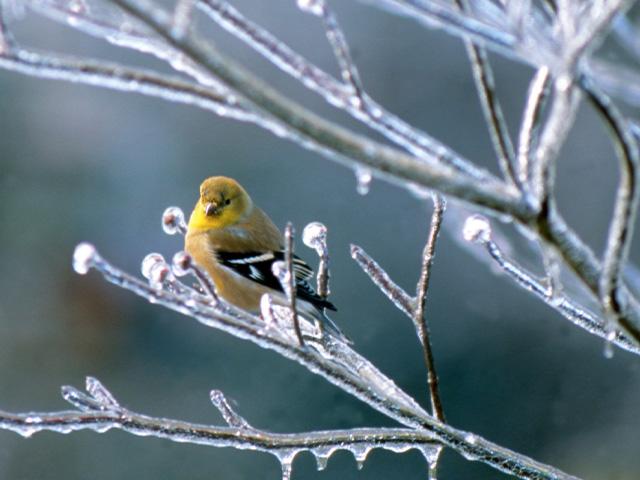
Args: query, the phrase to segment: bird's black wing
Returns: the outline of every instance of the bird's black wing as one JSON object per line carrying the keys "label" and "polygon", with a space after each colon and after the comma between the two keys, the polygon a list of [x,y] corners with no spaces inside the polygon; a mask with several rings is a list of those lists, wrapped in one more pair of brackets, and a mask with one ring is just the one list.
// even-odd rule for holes
{"label": "bird's black wing", "polygon": [[[272,289],[282,292],[282,286],[272,271],[272,263],[279,261],[284,261],[284,251],[264,252],[233,252],[217,251],[216,255],[220,264],[232,270],[243,277]],[[324,308],[335,311],[336,307],[330,302],[320,297],[308,281],[314,274],[313,269],[306,264],[302,259],[294,255],[293,262],[297,298],[307,301],[320,310]]]}

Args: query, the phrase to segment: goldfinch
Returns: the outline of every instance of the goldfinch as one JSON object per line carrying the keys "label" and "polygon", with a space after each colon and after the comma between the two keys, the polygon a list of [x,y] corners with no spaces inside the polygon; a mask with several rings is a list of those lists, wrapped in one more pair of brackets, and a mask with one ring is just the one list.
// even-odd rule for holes
{"label": "goldfinch", "polygon": [[[272,263],[284,260],[284,240],[281,232],[261,209],[257,207],[243,187],[233,179],[221,176],[206,178],[200,187],[200,195],[189,220],[185,241],[185,251],[190,254],[197,264],[206,270],[214,282],[218,295],[228,302],[240,308],[256,313],[260,311],[260,300],[264,293],[269,293],[277,304],[288,305],[281,286],[272,269]],[[293,267],[296,282],[297,311],[302,315],[320,322],[338,336],[345,338],[338,328],[324,313],[325,309],[337,310],[332,303],[318,296],[308,281],[315,273],[300,257],[294,256]]]}

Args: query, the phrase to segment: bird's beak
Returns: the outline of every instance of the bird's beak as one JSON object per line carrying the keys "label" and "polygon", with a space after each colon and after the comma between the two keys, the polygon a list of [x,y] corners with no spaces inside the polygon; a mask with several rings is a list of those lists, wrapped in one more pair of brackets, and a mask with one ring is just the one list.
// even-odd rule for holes
{"label": "bird's beak", "polygon": [[206,203],[205,206],[205,213],[207,216],[211,216],[215,215],[218,211],[218,206],[216,203],[212,202],[210,203]]}

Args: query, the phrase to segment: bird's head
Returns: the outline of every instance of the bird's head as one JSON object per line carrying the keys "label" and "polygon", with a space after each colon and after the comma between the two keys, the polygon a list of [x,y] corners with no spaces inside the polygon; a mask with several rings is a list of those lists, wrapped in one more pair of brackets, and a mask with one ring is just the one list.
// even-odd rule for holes
{"label": "bird's head", "polygon": [[190,219],[189,228],[202,229],[217,229],[235,225],[248,215],[253,207],[252,200],[244,189],[233,179],[221,176],[207,178],[200,186],[200,196]]}

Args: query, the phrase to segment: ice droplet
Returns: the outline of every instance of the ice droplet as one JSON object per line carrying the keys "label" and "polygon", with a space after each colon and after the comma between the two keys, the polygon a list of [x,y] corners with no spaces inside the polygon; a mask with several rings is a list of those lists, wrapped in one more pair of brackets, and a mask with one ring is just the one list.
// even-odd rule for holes
{"label": "ice droplet", "polygon": [[162,216],[162,226],[165,233],[169,235],[174,235],[177,233],[185,233],[187,228],[183,211],[178,207],[173,206],[167,208],[164,212]]}
{"label": "ice droplet", "polygon": [[355,172],[356,176],[357,186],[357,192],[361,195],[365,195],[369,192],[372,179],[372,173],[370,169],[362,168],[357,168]]}
{"label": "ice droplet", "polygon": [[442,448],[440,445],[426,444],[414,447],[414,448],[420,451],[429,465],[430,467],[438,461]]}
{"label": "ice droplet", "polygon": [[315,249],[320,254],[324,249],[325,243],[326,245],[327,230],[326,226],[319,222],[312,222],[305,226],[302,237],[304,244],[310,248]]}
{"label": "ice droplet", "polygon": [[611,359],[614,355],[614,349],[613,342],[616,338],[616,330],[612,330],[607,333],[604,346],[603,354],[606,359]]}
{"label": "ice droplet", "polygon": [[473,434],[471,433],[467,433],[464,438],[466,442],[471,443],[469,444],[475,445],[477,441],[477,437]]}
{"label": "ice droplet", "polygon": [[75,272],[82,275],[86,274],[93,265],[96,258],[97,252],[96,248],[91,243],[83,242],[76,246],[73,255],[73,260],[72,264]]}
{"label": "ice droplet", "polygon": [[164,258],[161,254],[157,253],[150,253],[145,256],[141,264],[141,273],[145,278],[150,279],[151,273],[153,267],[158,264],[162,264],[166,263]]}
{"label": "ice droplet", "polygon": [[467,218],[464,224],[463,231],[463,236],[466,241],[481,244],[487,243],[491,237],[491,227],[488,219],[481,215],[475,214],[477,215],[472,215]]}
{"label": "ice droplet", "polygon": [[313,15],[320,16],[323,14],[325,5],[323,0],[297,0],[297,4],[300,9],[305,12],[309,13]]}
{"label": "ice droplet", "polygon": [[172,262],[172,266],[173,272],[176,276],[180,277],[189,274],[191,270],[193,265],[191,256],[187,252],[183,251],[178,251],[173,257]]}

